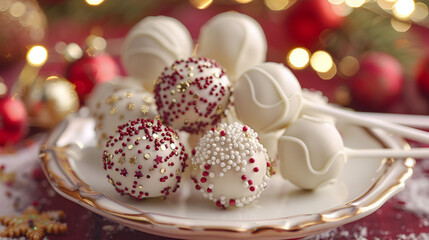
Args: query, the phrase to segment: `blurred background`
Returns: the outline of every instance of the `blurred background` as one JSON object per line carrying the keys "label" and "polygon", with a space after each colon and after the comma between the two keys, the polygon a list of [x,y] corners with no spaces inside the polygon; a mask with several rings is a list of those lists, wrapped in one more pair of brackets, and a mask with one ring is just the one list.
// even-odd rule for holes
{"label": "blurred background", "polygon": [[0,143],[19,141],[28,131],[28,127],[47,129],[53,127],[69,113],[76,111],[95,85],[110,79],[117,74],[126,75],[119,61],[122,41],[131,27],[145,16],[164,15],[175,17],[187,26],[196,43],[200,28],[206,21],[220,12],[233,11],[244,13],[256,19],[264,29],[268,43],[267,61],[281,62],[293,70],[303,87],[321,91],[329,98],[330,102],[362,111],[369,111],[416,114],[429,114],[429,32],[428,1],[400,0],[164,0],[14,0],[0,0],[0,113]]}

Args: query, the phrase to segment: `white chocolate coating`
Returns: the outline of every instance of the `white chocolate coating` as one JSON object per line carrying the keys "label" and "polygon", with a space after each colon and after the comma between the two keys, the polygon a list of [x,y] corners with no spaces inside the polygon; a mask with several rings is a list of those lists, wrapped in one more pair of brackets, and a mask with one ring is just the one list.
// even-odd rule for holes
{"label": "white chocolate coating", "polygon": [[193,43],[190,34],[184,25],[174,18],[163,16],[151,16],[143,19],[133,27],[126,37],[122,50],[121,60],[128,74],[133,77],[141,81],[146,89],[152,92],[154,83],[165,67],[169,66],[176,60],[191,56],[193,49]]}
{"label": "white chocolate coating", "polygon": [[[321,91],[305,89],[302,89],[302,93],[303,99],[314,104],[328,105],[328,99],[326,96],[325,97]],[[315,112],[310,109],[308,111],[305,107],[300,111],[300,116],[304,116],[305,115],[323,119],[335,123],[336,121],[335,117],[326,114]]]}
{"label": "white chocolate coating", "polygon": [[315,189],[336,180],[342,170],[346,160],[343,141],[337,129],[331,122],[305,116],[290,125],[284,134],[279,140],[278,145],[278,152],[280,164],[280,172],[283,178],[287,179],[299,187],[305,189]]}
{"label": "white chocolate coating", "polygon": [[110,136],[114,134],[118,126],[123,124],[131,120],[139,118],[154,119],[158,114],[153,96],[152,94],[142,90],[122,89],[105,96],[103,100],[96,103],[98,109],[92,114],[96,121],[95,130],[97,138],[99,143],[104,143],[108,138]]}
{"label": "white chocolate coating", "polygon": [[265,149],[257,139],[257,133],[248,127],[237,123],[227,124],[222,122],[216,129],[210,130],[201,138],[198,144],[192,152],[192,170],[191,175],[195,184],[195,188],[201,192],[204,197],[216,203],[217,206],[225,208],[231,206],[241,207],[252,202],[260,196],[270,178],[271,163]]}
{"label": "white chocolate coating", "polygon": [[259,132],[270,132],[284,128],[297,118],[302,107],[302,91],[298,81],[291,71],[282,64],[268,62],[249,69],[241,75],[234,87],[234,104],[238,119],[252,128]]}
{"label": "white chocolate coating", "polygon": [[206,57],[214,59],[227,69],[228,76],[234,81],[247,69],[260,64],[266,60],[267,46],[266,39],[262,27],[254,19],[246,15],[235,12],[224,12],[214,17],[202,26],[198,41],[197,56]]}
{"label": "white chocolate coating", "polygon": [[141,84],[132,78],[119,76],[109,81],[101,83],[96,85],[86,100],[86,105],[89,109],[92,114],[97,114],[100,110],[100,103],[104,102],[107,96],[109,96],[115,92],[119,90],[124,89],[143,90]]}
{"label": "white chocolate coating", "polygon": [[183,146],[179,141],[177,134],[170,128],[163,126],[159,120],[138,119],[129,122],[119,127],[117,133],[106,142],[103,153],[103,166],[107,173],[108,180],[116,189],[121,195],[128,195],[136,199],[141,199],[151,197],[167,196],[178,188],[182,173],[186,167],[185,162],[188,157]]}
{"label": "white chocolate coating", "polygon": [[214,126],[219,122],[225,110],[228,106],[230,97],[230,82],[222,67],[213,60],[205,58],[188,58],[188,59],[177,61],[170,67],[165,69],[156,84],[155,89],[155,95],[156,103],[160,116],[165,124],[177,129],[186,131],[190,133],[202,133]]}

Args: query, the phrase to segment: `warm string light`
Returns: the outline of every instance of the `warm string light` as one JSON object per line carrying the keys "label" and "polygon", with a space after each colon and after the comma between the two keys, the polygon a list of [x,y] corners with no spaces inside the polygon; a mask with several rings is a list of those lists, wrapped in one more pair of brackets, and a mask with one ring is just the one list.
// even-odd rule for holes
{"label": "warm string light", "polygon": [[205,9],[209,7],[213,2],[213,0],[189,0],[189,2],[190,4],[198,9]]}
{"label": "warm string light", "polygon": [[105,1],[103,0],[85,0],[86,3],[91,6],[97,6],[103,3]]}
{"label": "warm string light", "polygon": [[288,64],[294,69],[303,69],[308,65],[310,58],[310,54],[308,50],[304,48],[296,48],[292,50],[291,50],[288,55],[287,58]]}
{"label": "warm string light", "polygon": [[406,19],[410,17],[410,15],[414,12],[415,8],[415,5],[414,0],[397,0],[393,7],[393,12],[395,16],[402,19]]}
{"label": "warm string light", "polygon": [[48,53],[46,49],[42,46],[33,46],[27,53],[27,59],[26,57],[28,64],[29,64],[34,67],[41,67],[46,61],[48,57]]}

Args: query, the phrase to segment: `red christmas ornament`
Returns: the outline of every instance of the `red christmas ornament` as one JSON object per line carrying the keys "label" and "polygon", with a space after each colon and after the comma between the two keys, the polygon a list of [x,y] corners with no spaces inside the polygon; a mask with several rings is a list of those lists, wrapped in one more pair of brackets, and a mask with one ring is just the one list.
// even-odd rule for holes
{"label": "red christmas ornament", "polygon": [[425,96],[425,97],[429,98],[429,56],[426,56],[421,62],[417,70],[416,77],[416,82],[420,90]]}
{"label": "red christmas ornament", "polygon": [[21,140],[25,135],[27,131],[28,127],[28,118],[25,106],[19,99],[8,97],[0,98],[0,145],[13,144]]}
{"label": "red christmas ornament", "polygon": [[357,74],[353,76],[350,82],[350,90],[354,103],[360,108],[367,110],[382,110],[390,105],[399,98],[404,81],[402,68],[398,60],[390,55],[380,52],[373,52],[363,56],[360,60],[360,68]]}
{"label": "red christmas ornament", "polygon": [[301,0],[289,9],[289,13],[286,17],[285,21],[286,29],[288,36],[296,45],[311,48],[317,42],[322,31],[326,29],[336,29],[342,25],[344,18],[335,12],[331,3],[326,0]]}
{"label": "red christmas ornament", "polygon": [[118,75],[119,71],[118,67],[115,61],[109,55],[104,53],[100,53],[100,54],[92,56],[85,56],[81,58],[70,64],[67,70],[66,74],[66,78],[75,85],[76,89],[75,89],[79,96],[80,103],[83,103],[86,97],[92,90],[96,84],[102,83],[112,79],[113,78]]}

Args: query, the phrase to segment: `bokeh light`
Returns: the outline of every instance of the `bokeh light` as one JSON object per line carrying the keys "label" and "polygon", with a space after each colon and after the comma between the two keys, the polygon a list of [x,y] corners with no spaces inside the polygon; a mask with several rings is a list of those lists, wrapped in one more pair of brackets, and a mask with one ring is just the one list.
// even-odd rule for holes
{"label": "bokeh light", "polygon": [[391,24],[394,29],[398,32],[405,32],[409,30],[411,26],[411,23],[400,21],[394,18],[391,18]]}
{"label": "bokeh light", "polygon": [[14,17],[18,18],[24,15],[26,11],[26,5],[23,3],[19,1],[13,2],[9,9],[10,14]]}
{"label": "bokeh light", "polygon": [[254,0],[235,0],[237,3],[244,4],[252,2]]}
{"label": "bokeh light", "polygon": [[394,13],[396,17],[401,18],[407,18],[413,13],[415,9],[415,5],[414,0],[398,0],[395,4],[393,9],[393,13]]}
{"label": "bokeh light", "polygon": [[414,21],[421,21],[425,19],[428,15],[428,8],[426,4],[422,2],[417,2],[415,5],[415,9],[413,13],[410,15],[410,19]]}
{"label": "bokeh light", "polygon": [[290,67],[294,69],[301,69],[305,68],[308,64],[310,59],[310,54],[308,50],[304,48],[295,48],[289,52],[287,57],[287,61]]}
{"label": "bokeh light", "polygon": [[38,67],[42,66],[46,61],[48,56],[48,53],[46,49],[42,46],[33,46],[27,53],[27,61],[31,66]]}
{"label": "bokeh light", "polygon": [[334,65],[333,60],[329,53],[328,53],[325,51],[319,50],[321,51],[317,51],[311,56],[310,61],[311,67],[316,71],[320,73],[325,73],[329,71]]}
{"label": "bokeh light", "polygon": [[345,0],[329,0],[330,3],[335,5],[339,5],[343,4]]}
{"label": "bokeh light", "polygon": [[103,3],[105,1],[103,0],[85,0],[85,2],[89,5],[93,6],[97,6]]}
{"label": "bokeh light", "polygon": [[265,5],[270,9],[274,11],[280,11],[286,9],[290,3],[290,1],[288,0],[264,0]]}
{"label": "bokeh light", "polygon": [[325,80],[329,80],[333,78],[337,73],[337,69],[335,64],[332,64],[331,68],[328,71],[324,72],[317,72],[318,76],[322,79]]}
{"label": "bokeh light", "polygon": [[207,8],[212,4],[213,0],[189,0],[190,4],[195,7],[199,9],[205,9]]}
{"label": "bokeh light", "polygon": [[339,66],[339,71],[344,75],[348,77],[350,77],[357,73],[359,69],[359,63],[357,59],[355,57],[351,56],[346,56],[340,61]]}
{"label": "bokeh light", "polygon": [[363,0],[345,0],[345,2],[349,7],[356,8],[360,7],[367,1]]}

